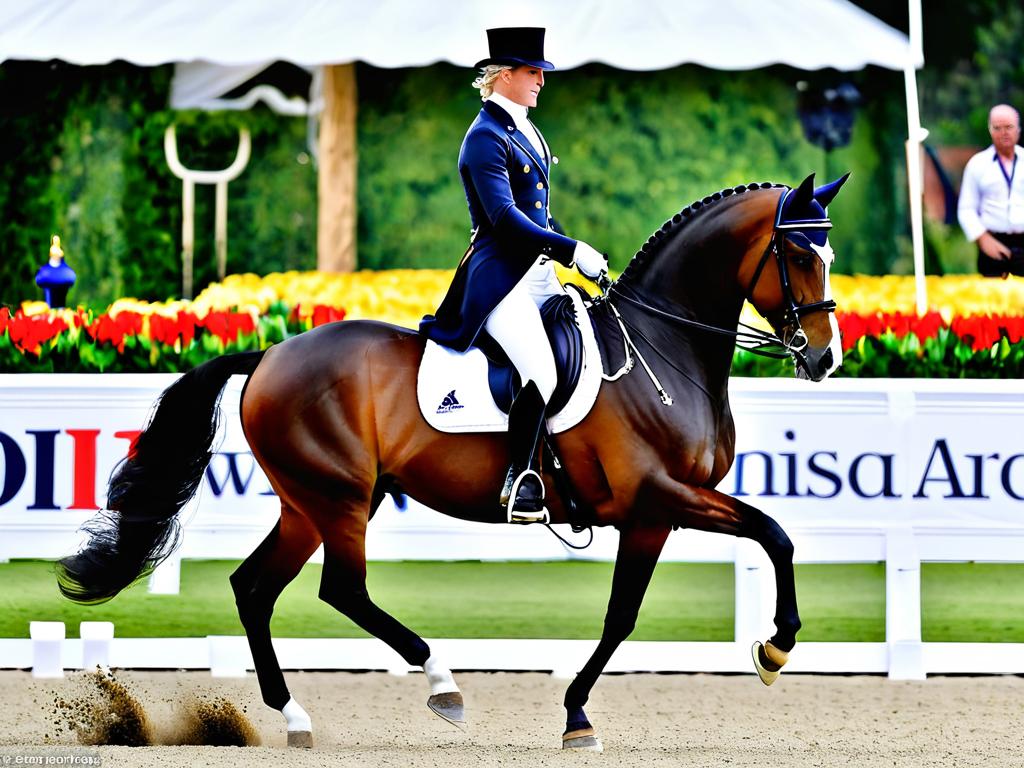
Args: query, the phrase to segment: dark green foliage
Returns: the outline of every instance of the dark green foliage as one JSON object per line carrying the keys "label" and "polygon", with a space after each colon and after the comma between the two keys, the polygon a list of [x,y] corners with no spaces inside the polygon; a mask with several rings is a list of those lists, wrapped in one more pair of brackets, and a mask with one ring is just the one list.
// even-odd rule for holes
{"label": "dark green foliage", "polygon": [[462,139],[479,106],[478,92],[471,88],[472,72],[442,64],[428,68],[387,70],[361,65],[357,69],[359,96],[358,135],[358,263],[361,268],[454,268],[468,244],[470,226],[463,189],[458,174],[458,154]]}
{"label": "dark green foliage", "polygon": [[[280,116],[260,107],[245,113],[176,112],[167,108],[172,67],[142,68],[119,63],[101,67],[75,67],[60,63],[7,62],[0,66],[0,97],[15,108],[0,117],[0,285],[0,302],[12,304],[42,295],[33,283],[35,271],[47,256],[50,234],[61,234],[68,262],[79,275],[68,301],[102,307],[122,294],[147,299],[164,299],[180,295],[181,182],[171,174],[164,157],[164,131],[171,122],[177,123],[179,154],[185,166],[204,170],[228,167],[236,153],[239,125],[247,125],[252,135],[252,158],[243,174],[229,185],[228,268],[232,272],[315,268],[316,173],[306,147],[306,120]],[[213,238],[214,188],[203,185],[196,190],[195,255],[196,291],[216,277]]]}
{"label": "dark green foliage", "polygon": [[[939,145],[972,145],[982,147],[990,143],[987,127],[988,112],[993,105],[1005,102],[1024,110],[1024,63],[1016,53],[1024,44],[1024,8],[1014,3],[999,3],[994,0],[974,0],[954,10],[944,20],[959,19],[963,22],[955,28],[960,39],[970,41],[970,45],[957,47],[958,56],[941,67],[926,67],[920,74],[922,120],[931,132],[930,142]],[[928,14],[937,30],[945,28],[938,14]]]}
{"label": "dark green foliage", "polygon": [[[830,211],[838,223],[833,240],[843,271],[887,272],[902,249],[895,246],[907,225],[900,172],[905,119],[902,113],[902,79],[898,74],[872,69],[846,76],[855,81],[867,100],[855,127],[853,145],[827,155],[803,138],[797,117],[795,82],[808,74],[781,67],[751,72],[717,72],[690,65],[660,72],[630,72],[594,65],[550,75],[534,115],[560,162],[553,172],[552,212],[572,237],[585,239],[610,254],[612,267],[621,270],[648,235],[688,203],[727,186],[769,180],[795,185],[813,171],[821,181],[851,169],[854,177]],[[365,267],[454,267],[468,242],[469,220],[457,167],[458,151],[463,135],[479,109],[478,93],[470,87],[473,73],[443,64],[426,69],[386,70],[359,67],[359,264]]]}
{"label": "dark green foliage", "polygon": [[0,303],[12,303],[37,293],[33,282],[35,271],[47,257],[50,235],[56,224],[52,175],[61,162],[59,150],[59,137],[67,108],[67,94],[62,85],[70,67],[57,63],[9,61],[0,66],[0,100],[5,105],[0,114]]}
{"label": "dark green foliage", "polygon": [[[168,171],[162,146],[165,128],[176,121],[181,159],[191,168],[225,168],[235,156],[238,125],[248,125],[254,142],[251,164],[229,188],[229,272],[310,269],[316,265],[316,171],[306,152],[306,120],[278,116],[261,107],[245,113],[172,112],[167,107],[172,68],[145,69],[124,64],[83,68],[59,64],[7,62],[0,67],[0,88],[19,108],[0,122],[0,140],[5,152],[0,189],[0,300],[10,304],[40,296],[31,281],[54,231],[63,236],[68,262],[80,275],[69,302],[101,306],[120,295],[162,300],[180,293],[181,183]],[[718,72],[690,66],[658,72],[627,72],[594,65],[551,75],[535,116],[562,162],[553,172],[552,210],[571,236],[585,239],[612,255],[612,266],[621,269],[650,233],[687,203],[730,185],[767,180],[794,184],[814,170],[821,180],[851,169],[854,177],[832,208],[837,227],[833,241],[843,271],[879,272],[909,269],[902,170],[902,79],[898,74],[871,69],[848,75],[865,96],[851,146],[826,154],[803,139],[796,113],[796,81],[813,75],[781,67],[751,72]],[[470,71],[447,65],[388,71],[360,64],[357,71],[359,90],[358,258],[361,267],[452,267],[464,251],[470,226],[456,164],[462,137],[480,105]],[[197,291],[214,277],[212,187],[197,188],[195,274]]]}

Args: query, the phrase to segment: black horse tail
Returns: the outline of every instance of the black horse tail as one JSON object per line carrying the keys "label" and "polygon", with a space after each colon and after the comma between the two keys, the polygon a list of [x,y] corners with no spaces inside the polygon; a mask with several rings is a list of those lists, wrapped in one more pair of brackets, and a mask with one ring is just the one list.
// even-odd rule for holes
{"label": "black horse tail", "polygon": [[172,553],[180,541],[180,527],[176,517],[184,505],[195,495],[212,455],[211,448],[217,432],[220,394],[232,374],[252,374],[264,354],[260,351],[220,356],[193,369],[164,391],[149,422],[126,459],[115,470],[108,485],[107,508],[82,527],[91,538],[81,551],[58,562],[56,571],[58,586],[65,597],[83,605],[105,602],[138,579],[144,577]]}

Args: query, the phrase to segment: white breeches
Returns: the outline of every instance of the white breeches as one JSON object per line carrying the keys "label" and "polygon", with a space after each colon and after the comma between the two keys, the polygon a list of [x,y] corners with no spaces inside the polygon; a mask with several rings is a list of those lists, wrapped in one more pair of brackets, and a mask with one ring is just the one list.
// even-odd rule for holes
{"label": "white breeches", "polygon": [[539,308],[549,297],[565,292],[556,276],[552,262],[537,260],[524,277],[492,311],[485,322],[484,329],[500,345],[515,367],[524,385],[530,380],[534,382],[545,402],[549,401],[557,383],[557,375],[554,357],[540,315]]}

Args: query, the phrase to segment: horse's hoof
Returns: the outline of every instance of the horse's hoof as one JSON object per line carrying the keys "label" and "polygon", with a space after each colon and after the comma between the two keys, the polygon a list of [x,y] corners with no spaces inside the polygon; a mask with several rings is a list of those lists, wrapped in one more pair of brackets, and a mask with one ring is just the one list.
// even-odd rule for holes
{"label": "horse's hoof", "polygon": [[463,698],[461,692],[454,692],[431,695],[428,699],[427,704],[430,710],[446,721],[461,729],[466,727],[465,711]]}
{"label": "horse's hoof", "polygon": [[769,641],[764,644],[755,640],[751,650],[755,668],[763,684],[770,687],[779,677],[781,668],[788,660],[788,653],[777,648]]}
{"label": "horse's hoof", "polygon": [[576,749],[585,751],[602,752],[603,748],[602,743],[596,736],[593,728],[586,728],[565,733],[562,738],[562,749]]}
{"label": "horse's hoof", "polygon": [[289,731],[287,735],[287,743],[288,747],[292,747],[306,749],[311,749],[313,745],[312,735],[310,731]]}

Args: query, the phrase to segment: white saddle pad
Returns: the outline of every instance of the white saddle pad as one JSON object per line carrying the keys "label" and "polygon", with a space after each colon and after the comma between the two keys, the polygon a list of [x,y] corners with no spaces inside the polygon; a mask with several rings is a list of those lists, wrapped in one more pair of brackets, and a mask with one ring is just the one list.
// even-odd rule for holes
{"label": "white saddle pad", "polygon": [[[417,394],[420,409],[426,421],[437,430],[450,433],[507,431],[508,416],[497,407],[488,387],[488,361],[479,349],[473,348],[462,354],[428,340],[418,373]],[[554,434],[568,430],[580,422],[592,408],[601,385],[603,369],[597,342],[582,299],[575,291],[567,291],[573,301],[583,340],[584,355],[580,380],[565,407],[547,420],[548,432]]]}

